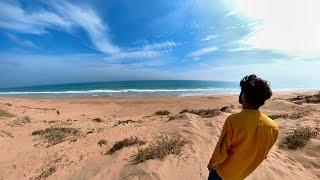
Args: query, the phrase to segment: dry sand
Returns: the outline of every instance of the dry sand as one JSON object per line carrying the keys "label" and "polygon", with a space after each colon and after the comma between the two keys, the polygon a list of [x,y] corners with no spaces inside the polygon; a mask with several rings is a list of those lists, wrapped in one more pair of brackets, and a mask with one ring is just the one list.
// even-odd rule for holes
{"label": "dry sand", "polygon": [[[76,180],[87,179],[163,179],[167,180],[176,179],[206,179],[208,174],[206,166],[216,143],[224,121],[230,113],[223,112],[216,117],[204,118],[194,114],[186,113],[182,117],[169,121],[169,116],[155,116],[155,112],[161,110],[168,110],[174,116],[184,109],[209,109],[220,108],[226,105],[234,105],[233,112],[238,112],[242,109],[237,102],[238,96],[196,97],[123,98],[89,98],[65,99],[15,98],[0,97],[0,108],[13,114],[17,117],[0,117],[0,179],[35,179],[41,175],[50,179],[72,179]],[[320,179],[320,139],[319,134],[303,148],[295,151],[280,149],[276,143],[266,159],[247,179]],[[280,118],[276,120],[281,130],[277,144],[287,132],[300,125],[320,128],[320,104],[308,104],[298,105],[284,100],[297,94],[284,92],[274,96],[262,109],[267,114],[273,114],[307,112],[304,117],[295,120]],[[146,147],[160,135],[181,136],[190,141],[184,146],[182,156],[169,155],[163,160],[151,160],[135,165],[129,163],[131,156],[137,153],[138,148]],[[50,146],[39,137],[31,135],[33,131],[45,129],[50,126],[79,128],[81,135],[73,137],[55,145]],[[104,155],[116,142],[131,136],[135,136],[148,142],[144,145],[127,147],[110,155]],[[129,120],[140,122],[114,126],[119,120]],[[97,145],[100,138],[107,141],[105,145]],[[103,122],[91,121],[95,118],[101,118]],[[23,116],[29,116],[30,123],[27,118]]]}

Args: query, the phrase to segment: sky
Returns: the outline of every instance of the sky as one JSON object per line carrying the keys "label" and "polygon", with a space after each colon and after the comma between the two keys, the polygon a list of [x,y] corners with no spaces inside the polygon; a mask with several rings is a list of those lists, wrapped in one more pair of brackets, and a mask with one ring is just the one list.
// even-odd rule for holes
{"label": "sky", "polygon": [[69,0],[54,0],[50,1],[42,0],[25,1],[11,0],[0,0],[0,87],[7,87],[67,83],[129,80],[207,80],[238,81],[245,75],[254,73],[270,81],[273,86],[285,88],[320,88],[320,24],[318,23],[320,2],[316,0],[172,0],[155,1],[151,0],[86,0],[81,1]]}

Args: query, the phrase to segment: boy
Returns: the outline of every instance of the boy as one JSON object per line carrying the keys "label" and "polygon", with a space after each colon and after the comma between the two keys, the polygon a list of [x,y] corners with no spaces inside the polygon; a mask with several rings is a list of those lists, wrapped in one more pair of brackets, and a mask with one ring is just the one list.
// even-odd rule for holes
{"label": "boy", "polygon": [[209,163],[207,167],[210,171],[208,180],[217,180],[221,179],[228,180],[234,180],[243,179],[253,172],[265,158],[278,137],[279,129],[276,123],[265,115],[258,109],[272,96],[272,92],[268,82],[254,75],[250,75],[243,78],[240,83],[241,88],[241,92],[239,96],[239,102],[242,106],[243,110],[239,113],[231,115],[226,119],[218,142]]}

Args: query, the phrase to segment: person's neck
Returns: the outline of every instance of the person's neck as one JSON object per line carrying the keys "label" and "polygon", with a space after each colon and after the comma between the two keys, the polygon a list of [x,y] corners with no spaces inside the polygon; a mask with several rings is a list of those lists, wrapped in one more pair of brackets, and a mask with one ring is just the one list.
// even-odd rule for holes
{"label": "person's neck", "polygon": [[248,105],[244,105],[243,104],[242,109],[253,110],[259,110],[259,107],[258,109],[252,106]]}

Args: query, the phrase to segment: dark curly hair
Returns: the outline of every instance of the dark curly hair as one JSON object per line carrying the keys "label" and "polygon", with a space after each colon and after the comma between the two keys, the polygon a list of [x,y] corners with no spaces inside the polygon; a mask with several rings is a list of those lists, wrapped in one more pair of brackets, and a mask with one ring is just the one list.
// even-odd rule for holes
{"label": "dark curly hair", "polygon": [[245,103],[255,108],[255,109],[259,109],[265,102],[267,100],[272,96],[272,91],[270,87],[270,83],[267,81],[260,78],[253,74],[251,75],[245,76],[240,82],[241,92],[239,98],[239,103],[243,105],[242,98],[243,93],[244,95]]}

